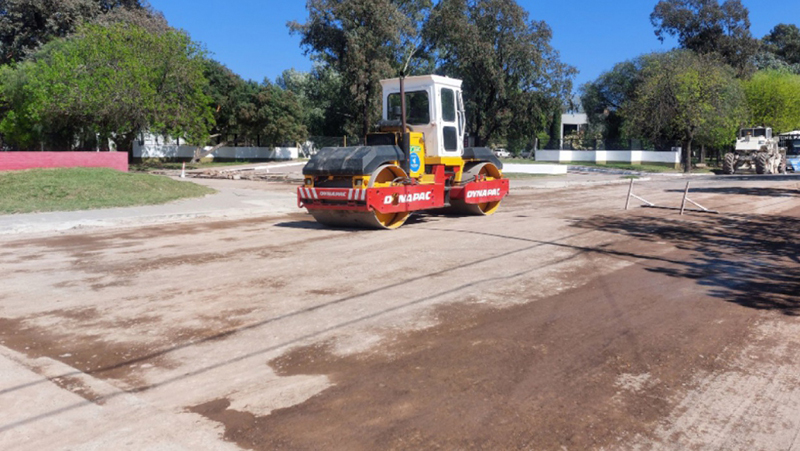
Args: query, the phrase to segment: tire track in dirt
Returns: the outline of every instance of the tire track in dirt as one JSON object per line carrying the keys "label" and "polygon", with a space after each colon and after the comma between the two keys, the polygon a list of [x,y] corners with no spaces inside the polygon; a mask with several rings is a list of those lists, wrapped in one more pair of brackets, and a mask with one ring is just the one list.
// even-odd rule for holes
{"label": "tire track in dirt", "polygon": [[[640,256],[639,263],[550,298],[503,309],[461,304],[438,308],[439,326],[402,335],[376,352],[345,357],[337,356],[331,343],[298,348],[269,363],[282,376],[326,374],[335,386],[299,405],[260,416],[230,408],[230,402],[223,397],[188,409],[225,425],[224,439],[250,449],[582,449],[649,447],[654,443],[681,449],[675,437],[688,436],[718,403],[713,399],[719,392],[709,392],[708,381],[734,371],[764,375],[756,366],[747,371],[763,323],[790,319],[800,307],[792,287],[764,290],[769,283],[790,278],[797,270],[793,260],[800,249],[797,238],[752,233],[770,223],[799,221],[800,208],[781,216],[704,217],[675,220],[642,214],[626,218],[598,216],[575,222],[574,227],[624,234],[631,240],[601,251],[613,254]],[[728,399],[743,398],[741,413],[734,410],[718,428],[722,434],[761,399],[743,388]],[[759,384],[787,388],[794,380],[784,376],[797,371],[800,361],[772,361],[781,369]],[[744,268],[751,276],[754,268],[768,269],[764,277],[732,281],[720,274],[730,267]],[[648,259],[648,242],[664,240],[675,246],[676,251]],[[672,415],[702,403],[710,395],[709,408],[670,419]],[[705,440],[687,442],[696,445],[715,441],[701,434]],[[791,433],[800,426],[800,420],[786,426]],[[764,414],[765,424],[778,419]],[[771,349],[763,342],[758,349]]]}

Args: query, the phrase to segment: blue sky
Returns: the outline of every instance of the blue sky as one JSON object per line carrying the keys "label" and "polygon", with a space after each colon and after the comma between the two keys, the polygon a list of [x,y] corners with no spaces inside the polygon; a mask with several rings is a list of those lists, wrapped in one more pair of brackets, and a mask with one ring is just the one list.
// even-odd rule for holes
{"label": "blue sky", "polygon": [[[307,17],[304,0],[150,0],[153,7],[163,12],[171,25],[186,30],[194,40],[202,42],[214,57],[245,78],[261,81],[265,78],[273,80],[286,69],[308,70],[312,65],[299,46],[300,37],[290,35],[286,23],[293,20],[304,22]],[[668,50],[674,46],[674,42],[659,43],[648,18],[657,0],[619,0],[615,1],[581,0],[563,1],[517,0],[533,19],[546,21],[554,31],[552,44],[561,54],[562,61],[575,66],[580,72],[576,79],[575,87],[592,80],[617,63],[653,51]],[[779,23],[800,23],[800,0],[743,0],[743,4],[749,9],[753,35],[761,38]]]}

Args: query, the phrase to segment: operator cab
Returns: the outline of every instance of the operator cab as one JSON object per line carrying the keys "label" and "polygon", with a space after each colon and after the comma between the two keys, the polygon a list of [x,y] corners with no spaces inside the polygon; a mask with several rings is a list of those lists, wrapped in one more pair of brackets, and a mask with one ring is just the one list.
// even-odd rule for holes
{"label": "operator cab", "polygon": [[744,128],[740,130],[740,138],[757,137],[762,137],[768,139],[772,139],[772,128],[766,127],[757,127],[753,128]]}
{"label": "operator cab", "polygon": [[751,128],[744,128],[740,129],[735,148],[738,151],[758,151],[763,146],[770,146],[774,142],[773,137],[773,130],[769,127],[755,127]]}
{"label": "operator cab", "polygon": [[[461,87],[462,81],[446,77],[431,75],[406,77],[404,81],[406,100],[406,122],[411,131],[423,133],[427,157],[459,157],[463,155],[466,120]],[[389,122],[401,121],[400,79],[381,80],[383,91],[383,120]]]}

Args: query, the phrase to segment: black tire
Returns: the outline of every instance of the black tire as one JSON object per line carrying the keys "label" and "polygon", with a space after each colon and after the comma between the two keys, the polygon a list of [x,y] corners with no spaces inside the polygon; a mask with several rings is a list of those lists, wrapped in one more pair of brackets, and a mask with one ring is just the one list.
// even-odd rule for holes
{"label": "black tire", "polygon": [[765,152],[759,152],[755,158],[755,166],[757,174],[765,174],[767,171],[767,166],[768,154]]}
{"label": "black tire", "polygon": [[736,157],[734,153],[726,153],[724,157],[723,164],[723,173],[729,175],[735,173]]}

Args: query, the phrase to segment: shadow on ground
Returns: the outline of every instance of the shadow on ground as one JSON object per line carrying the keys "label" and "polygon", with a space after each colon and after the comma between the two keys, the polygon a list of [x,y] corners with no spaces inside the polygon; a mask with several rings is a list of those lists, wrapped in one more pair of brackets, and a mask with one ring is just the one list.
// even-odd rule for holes
{"label": "shadow on ground", "polygon": [[598,216],[575,222],[574,227],[627,235],[644,241],[657,242],[667,241],[678,248],[689,252],[690,258],[684,261],[656,262],[650,271],[677,277],[696,279],[698,284],[709,288],[711,295],[743,306],[757,309],[776,310],[791,316],[800,316],[800,235],[800,218],[789,216],[757,215],[695,216],[689,221],[653,216],[624,217]]}

